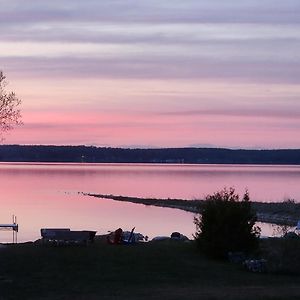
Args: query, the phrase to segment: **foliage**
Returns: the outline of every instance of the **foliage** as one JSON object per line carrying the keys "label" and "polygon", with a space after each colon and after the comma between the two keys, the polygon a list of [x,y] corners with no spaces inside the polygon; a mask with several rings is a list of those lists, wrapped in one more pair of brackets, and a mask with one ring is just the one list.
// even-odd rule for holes
{"label": "foliage", "polygon": [[[82,162],[84,157],[84,162],[99,163],[115,162],[120,163],[169,163],[184,160],[185,163],[191,163],[198,164],[202,162],[198,157],[207,157],[206,163],[247,163],[266,164],[270,163],[277,164],[300,164],[300,149],[278,150],[229,150],[228,154],[221,155],[226,149],[181,148],[155,149],[130,149],[105,147],[83,146],[25,146],[6,146],[0,147],[1,156],[10,161],[16,160],[20,161],[20,155],[22,155],[22,161],[31,161]],[[260,203],[256,202],[255,205],[258,209],[264,209],[264,207],[269,207],[269,203]],[[299,206],[299,215],[300,213],[300,204],[295,203]],[[246,152],[245,157],[241,155]],[[216,159],[218,156],[220,159]],[[281,208],[277,210],[281,211]]]}
{"label": "foliage", "polygon": [[226,188],[221,191],[207,196],[205,202],[202,207],[202,212],[197,215],[194,219],[194,223],[196,224],[196,232],[195,237],[204,252],[212,256],[222,258],[226,257],[227,253],[231,251],[240,251],[249,252],[256,249],[258,246],[258,238],[261,230],[255,226],[256,218],[256,214],[252,211],[248,192],[246,191],[241,202],[233,187],[228,190]]}
{"label": "foliage", "polygon": [[22,124],[21,119],[21,115],[20,111],[19,106],[21,103],[21,99],[17,98],[14,92],[6,92],[5,88],[6,84],[5,78],[2,71],[0,71],[0,133],[10,130],[14,128],[14,126]]}

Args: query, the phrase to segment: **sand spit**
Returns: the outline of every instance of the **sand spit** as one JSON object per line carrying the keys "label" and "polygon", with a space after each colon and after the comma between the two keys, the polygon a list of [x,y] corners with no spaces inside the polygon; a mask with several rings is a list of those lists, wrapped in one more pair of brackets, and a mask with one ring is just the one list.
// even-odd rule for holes
{"label": "sand spit", "polygon": [[[283,202],[273,203],[259,202],[251,202],[252,208],[256,211],[257,215],[257,220],[261,222],[272,223],[281,225],[296,226],[298,221],[300,218],[300,203],[296,203],[292,201],[285,201]],[[116,195],[99,194],[85,193],[80,193],[86,196],[97,197],[97,198],[108,199],[118,201],[128,202],[153,206],[170,208],[179,209],[193,213],[201,212],[203,204],[205,200],[195,200],[173,199],[169,198],[165,199],[151,198],[143,198],[126,196]]]}

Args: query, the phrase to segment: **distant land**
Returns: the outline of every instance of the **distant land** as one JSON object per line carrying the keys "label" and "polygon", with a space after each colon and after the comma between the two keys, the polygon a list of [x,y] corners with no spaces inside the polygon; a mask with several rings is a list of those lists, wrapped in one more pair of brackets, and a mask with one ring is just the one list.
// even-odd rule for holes
{"label": "distant land", "polygon": [[300,149],[262,150],[236,150],[220,148],[177,148],[133,149],[104,147],[82,146],[65,146],[43,145],[0,145],[0,162],[71,162],[78,163],[82,162],[91,163],[175,163],[198,164],[275,164],[300,165]]}

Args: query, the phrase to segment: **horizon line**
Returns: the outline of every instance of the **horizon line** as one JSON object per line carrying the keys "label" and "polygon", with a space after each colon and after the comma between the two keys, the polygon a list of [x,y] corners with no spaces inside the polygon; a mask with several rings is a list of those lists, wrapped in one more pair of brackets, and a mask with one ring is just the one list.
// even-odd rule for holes
{"label": "horizon line", "polygon": [[0,147],[6,146],[39,147],[76,147],[99,148],[121,149],[128,150],[153,150],[176,149],[212,149],[225,150],[229,150],[236,151],[234,150],[255,151],[268,151],[291,150],[300,150],[300,148],[258,148],[260,147],[254,148],[246,148],[232,147],[216,146],[210,145],[212,146],[191,146],[171,147],[167,147],[145,146],[115,146],[103,145],[103,146],[79,144],[73,145],[75,144],[19,144],[2,144]]}

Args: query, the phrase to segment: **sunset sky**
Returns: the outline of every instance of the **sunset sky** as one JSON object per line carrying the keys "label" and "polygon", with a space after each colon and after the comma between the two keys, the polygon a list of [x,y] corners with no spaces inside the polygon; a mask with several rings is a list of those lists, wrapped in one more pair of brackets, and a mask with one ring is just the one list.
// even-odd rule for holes
{"label": "sunset sky", "polygon": [[0,68],[7,77],[9,84],[5,89],[14,91],[22,100],[23,125],[6,135],[5,144],[55,144],[136,147],[187,147],[192,146],[242,148],[300,148],[300,0],[165,0],[100,0],[0,1]]}

